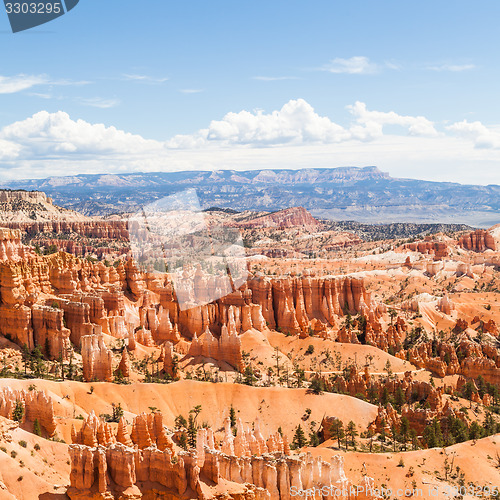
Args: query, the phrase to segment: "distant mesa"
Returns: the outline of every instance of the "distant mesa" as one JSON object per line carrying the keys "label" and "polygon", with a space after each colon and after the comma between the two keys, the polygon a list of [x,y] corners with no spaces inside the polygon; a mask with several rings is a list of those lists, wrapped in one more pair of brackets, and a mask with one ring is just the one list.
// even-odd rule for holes
{"label": "distant mesa", "polygon": [[373,166],[361,168],[349,167],[317,169],[311,168],[295,170],[277,169],[238,171],[232,170],[80,175],[4,182],[1,187],[44,191],[60,205],[93,216],[137,211],[144,203],[145,199],[153,201],[189,188],[195,189],[203,209],[213,210],[217,207],[224,210],[273,212],[299,206],[307,210],[315,217],[322,219],[355,221],[368,224],[401,222],[422,223],[459,223],[487,229],[500,222],[500,185],[481,186],[442,182],[395,178]]}

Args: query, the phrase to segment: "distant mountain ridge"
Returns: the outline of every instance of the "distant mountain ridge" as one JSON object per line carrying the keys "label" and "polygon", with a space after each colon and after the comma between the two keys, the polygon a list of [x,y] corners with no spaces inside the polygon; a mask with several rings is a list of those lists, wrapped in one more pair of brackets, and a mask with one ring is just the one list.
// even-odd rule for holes
{"label": "distant mountain ridge", "polygon": [[7,182],[0,187],[44,191],[59,205],[90,215],[105,215],[113,213],[134,211],[147,202],[190,188],[196,189],[202,208],[213,206],[238,210],[274,211],[301,205],[315,216],[335,220],[352,220],[369,223],[409,222],[430,223],[463,223],[479,227],[488,227],[500,222],[500,185],[485,186],[395,178],[375,167],[339,167],[341,168],[286,170],[277,169],[241,171],[227,170],[113,174],[85,174],[74,176]]}

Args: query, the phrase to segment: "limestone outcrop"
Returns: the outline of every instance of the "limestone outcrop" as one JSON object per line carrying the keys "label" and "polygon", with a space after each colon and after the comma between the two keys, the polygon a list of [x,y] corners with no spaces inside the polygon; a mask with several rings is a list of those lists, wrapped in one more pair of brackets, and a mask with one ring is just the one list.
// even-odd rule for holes
{"label": "limestone outcrop", "polygon": [[446,242],[442,241],[434,241],[428,238],[422,241],[406,243],[397,250],[402,251],[407,251],[418,252],[424,255],[432,255],[435,260],[440,260],[447,257],[449,254],[449,248]]}
{"label": "limestone outcrop", "polygon": [[112,354],[105,344],[103,335],[102,334],[82,336],[82,348],[81,348],[83,368],[83,374],[84,380],[88,382],[96,380],[97,381],[112,381]]}
{"label": "limestone outcrop", "polygon": [[476,378],[482,375],[485,381],[495,384],[500,384],[500,351],[496,348],[487,344],[479,344],[466,340],[462,340],[457,347],[449,343],[441,342],[434,345],[430,342],[421,344],[408,350],[408,357],[410,362],[416,366],[430,371],[440,377],[448,375],[460,374],[468,378]]}
{"label": "limestone outcrop", "polygon": [[177,376],[178,369],[177,367],[178,363],[176,357],[178,355],[174,354],[173,345],[171,342],[166,342],[163,347],[162,351],[163,361],[163,371],[167,374],[174,380]]}
{"label": "limestone outcrop", "polygon": [[34,423],[36,419],[49,437],[54,435],[56,429],[56,425],[52,399],[46,395],[43,391],[31,390],[33,391],[19,390],[14,390],[7,387],[0,390],[0,415],[7,418],[12,419],[14,410],[18,402],[22,404],[24,408],[23,418],[22,422],[28,421]]}
{"label": "limestone outcrop", "polygon": [[84,421],[82,426],[78,432],[73,425],[71,435],[73,443],[82,444],[91,447],[96,447],[99,445],[107,446],[117,441],[112,431],[112,429],[109,423],[96,416],[93,410]]}
{"label": "limestone outcrop", "polygon": [[170,436],[163,425],[163,417],[161,413],[141,414],[135,417],[132,424],[131,432],[129,432],[125,418],[121,416],[116,434],[114,433],[112,425],[99,417],[92,411],[87,417],[79,430],[72,428],[72,442],[75,444],[80,444],[92,447],[103,446],[105,447],[114,443],[118,442],[127,446],[136,446],[140,449],[145,449],[149,447],[154,446],[162,451],[168,450],[173,454],[174,444]]}
{"label": "limestone outcrop", "polygon": [[119,373],[123,377],[128,378],[130,375],[130,357],[126,348],[123,349],[121,360],[117,369],[117,374]]}
{"label": "limestone outcrop", "polygon": [[[160,450],[153,445],[143,449],[128,447],[121,443],[93,448],[82,445],[70,445],[71,471],[71,485],[67,493],[71,500],[85,498],[104,498],[108,495],[127,493],[128,498],[139,498],[154,494],[180,500],[196,498],[203,500],[215,499],[216,486],[232,484],[233,494],[226,493],[225,498],[232,499],[252,498],[258,500],[291,500],[293,489],[302,490],[313,488],[330,488],[332,493],[324,498],[349,498],[349,489],[352,485],[345,475],[342,456],[334,456],[329,463],[308,455],[293,456],[283,450],[262,453],[261,450],[269,449],[258,431],[250,435],[255,439],[252,445],[255,452],[251,457],[244,453],[240,456],[218,450],[209,429],[199,429],[196,449],[175,454],[170,450]],[[372,499],[376,498],[373,479],[363,478],[364,493],[359,498]],[[335,490],[344,491],[345,496],[335,497]],[[240,491],[235,490],[239,485]]]}
{"label": "limestone outcrop", "polygon": [[197,357],[199,356],[225,362],[229,364],[239,371],[243,370],[243,363],[241,343],[241,339],[236,333],[234,325],[228,326],[224,325],[219,339],[214,337],[208,327],[200,338],[194,337],[191,343],[188,354],[189,357]]}
{"label": "limestone outcrop", "polygon": [[488,249],[496,251],[496,244],[495,240],[493,236],[489,231],[479,229],[464,235],[460,237],[459,241],[459,245],[463,248],[467,250],[478,252],[483,252]]}
{"label": "limestone outcrop", "polygon": [[64,326],[64,322],[63,318],[64,314],[63,310],[59,308],[59,303],[54,302],[52,306],[47,306],[35,304],[32,308],[32,315],[33,335],[35,344],[41,346],[46,356],[50,359],[67,358],[70,347],[69,339],[70,335],[70,330]]}
{"label": "limestone outcrop", "polygon": [[19,230],[3,228],[0,228],[0,262],[5,261],[16,261],[24,258],[32,252],[22,244],[21,237],[21,233]]}

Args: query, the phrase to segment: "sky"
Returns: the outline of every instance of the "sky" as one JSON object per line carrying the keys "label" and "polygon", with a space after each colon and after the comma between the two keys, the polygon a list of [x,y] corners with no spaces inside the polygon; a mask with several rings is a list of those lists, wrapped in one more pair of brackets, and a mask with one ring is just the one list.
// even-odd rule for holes
{"label": "sky", "polygon": [[475,184],[500,184],[500,106],[498,96],[500,76],[499,30],[500,2],[494,0],[476,2],[453,0],[409,2],[361,0],[259,1],[82,0],[71,12],[45,25],[13,35],[2,7],[0,15],[0,183],[12,179],[110,172],[281,168],[313,168],[375,165],[394,176]]}

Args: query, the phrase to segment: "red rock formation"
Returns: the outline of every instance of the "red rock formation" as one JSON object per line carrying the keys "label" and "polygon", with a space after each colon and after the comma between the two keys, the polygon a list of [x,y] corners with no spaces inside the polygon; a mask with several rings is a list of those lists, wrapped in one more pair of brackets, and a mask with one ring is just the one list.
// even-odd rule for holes
{"label": "red rock formation", "polygon": [[81,350],[82,354],[83,372],[84,380],[88,382],[95,380],[100,381],[112,381],[112,352],[105,346],[103,335],[101,334],[96,335],[86,336],[82,337],[82,346]]}
{"label": "red rock formation", "polygon": [[398,250],[401,251],[407,251],[418,252],[425,255],[433,255],[435,260],[441,260],[449,255],[449,249],[448,245],[444,242],[438,241],[433,241],[426,238],[426,240],[422,241],[415,242],[403,244]]}
{"label": "red rock formation", "polygon": [[5,261],[17,261],[23,259],[32,252],[21,243],[21,232],[18,230],[12,230],[4,228],[0,228],[0,262]]}
{"label": "red rock formation", "polygon": [[496,385],[500,385],[500,367],[493,359],[489,359],[485,357],[478,358],[476,357],[470,357],[464,359],[461,364],[460,371],[461,374],[468,378],[476,379],[481,375],[485,381]]}
{"label": "red rock formation", "polygon": [[92,411],[84,421],[80,430],[78,432],[73,426],[72,431],[72,442],[76,444],[82,444],[91,447],[96,447],[99,445],[106,446],[115,442],[116,442],[115,436],[113,434],[110,424],[95,415],[94,411]]}
{"label": "red rock formation", "polygon": [[117,374],[119,372],[123,377],[128,378],[130,375],[130,359],[127,348],[123,348],[122,356],[117,370]]}
{"label": "red rock formation", "polygon": [[298,226],[308,228],[317,228],[322,224],[314,218],[307,210],[302,207],[294,207],[282,210],[247,221],[242,222],[235,224],[238,227],[249,229],[262,228],[272,228],[283,229]]}
{"label": "red rock formation", "polygon": [[116,437],[116,441],[125,445],[125,446],[132,447],[133,443],[128,432],[127,425],[126,421],[124,417],[121,417],[120,421],[119,421],[117,433]]}
{"label": "red rock formation", "polygon": [[32,320],[34,341],[36,345],[42,346],[46,356],[51,359],[57,359],[61,356],[66,360],[70,347],[69,339],[70,335],[70,330],[64,326],[63,318],[64,314],[63,310],[59,308],[59,303],[55,300],[52,306],[33,305],[32,310]]}
{"label": "red rock formation", "polygon": [[90,305],[83,302],[75,302],[63,299],[57,301],[64,312],[64,318],[66,325],[70,331],[70,340],[75,346],[80,347],[81,343],[81,336],[92,335],[97,333],[95,326],[90,320]]}
{"label": "red rock formation", "polygon": [[35,237],[41,234],[68,235],[75,234],[85,238],[91,238],[99,240],[129,241],[128,225],[126,221],[81,220],[72,221],[68,220],[51,220],[49,221],[11,222],[3,223],[8,227],[18,230],[28,236]]}
{"label": "red rock formation", "polygon": [[151,331],[148,330],[144,328],[140,328],[136,330],[134,338],[135,338],[135,341],[143,345],[148,347],[152,347],[156,345],[153,339]]}
{"label": "red rock formation", "polygon": [[440,311],[449,316],[454,308],[454,304],[449,298],[447,294],[445,294],[440,300],[438,304],[438,307]]}
{"label": "red rock formation", "polygon": [[174,353],[173,346],[171,342],[166,342],[163,347],[162,351],[163,359],[163,368],[164,372],[174,379],[177,377],[178,371],[177,355]]}
{"label": "red rock formation", "polygon": [[440,377],[444,377],[446,375],[452,375],[459,372],[460,366],[456,352],[452,344],[441,343],[437,346],[438,356],[434,357],[432,355],[432,343],[429,342],[410,349],[408,352],[409,361],[416,366],[420,368],[424,368],[434,373]]}
{"label": "red rock formation", "polygon": [[14,410],[17,402],[21,402],[24,407],[23,421],[33,422],[37,420],[48,435],[50,437],[54,435],[56,428],[56,424],[53,407],[53,402],[51,398],[46,395],[43,391],[36,391],[14,390],[10,388],[3,388],[0,392],[0,415],[7,418],[12,419]]}
{"label": "red rock formation", "polygon": [[[324,487],[348,490],[353,485],[345,476],[342,456],[334,456],[329,464],[308,454],[301,458],[278,452],[274,455],[237,456],[224,454],[211,446],[207,431],[200,432],[200,446],[195,450],[178,453],[175,457],[167,450],[129,448],[120,443],[104,448],[93,449],[80,445],[70,445],[71,469],[71,485],[67,493],[71,499],[94,498],[94,495],[126,491],[130,498],[137,498],[160,494],[171,499],[215,498],[211,492],[211,485],[227,484],[240,485],[240,492],[224,496],[229,499],[280,500],[290,500],[292,488],[299,490]],[[365,493],[360,498],[373,499],[373,480],[364,477]]]}
{"label": "red rock formation", "polygon": [[229,364],[239,371],[243,370],[243,362],[241,344],[241,340],[235,331],[234,326],[232,328],[232,332],[229,332],[228,326],[224,325],[219,339],[214,337],[208,328],[200,338],[195,337],[191,343],[187,356],[190,357],[196,357],[200,356],[213,359],[219,361],[223,361]]}
{"label": "red rock formation", "polygon": [[146,289],[146,285],[140,272],[133,260],[129,259],[126,263],[125,267],[125,271],[127,288],[135,299],[141,297]]}
{"label": "red rock formation", "polygon": [[496,245],[495,240],[492,234],[486,230],[479,229],[464,235],[460,237],[459,241],[459,245],[463,248],[467,250],[471,250],[477,252],[483,252],[488,249],[496,250]]}

